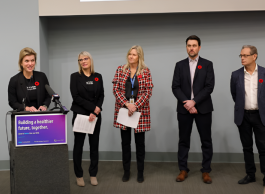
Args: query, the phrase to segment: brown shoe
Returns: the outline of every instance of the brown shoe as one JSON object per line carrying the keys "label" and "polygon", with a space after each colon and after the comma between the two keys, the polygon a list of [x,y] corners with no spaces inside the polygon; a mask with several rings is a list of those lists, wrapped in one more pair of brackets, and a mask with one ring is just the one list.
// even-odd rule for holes
{"label": "brown shoe", "polygon": [[91,184],[94,186],[97,186],[98,184],[97,178],[95,177],[90,177]]}
{"label": "brown shoe", "polygon": [[176,180],[177,182],[181,182],[185,180],[188,176],[188,175],[187,171],[184,170],[183,169],[177,177]]}
{"label": "brown shoe", "polygon": [[85,186],[85,183],[83,177],[79,177],[81,178],[76,178],[77,184],[78,186],[83,187]]}
{"label": "brown shoe", "polygon": [[209,173],[205,172],[202,174],[203,182],[207,184],[211,184],[212,182],[212,180],[210,176],[209,177]]}

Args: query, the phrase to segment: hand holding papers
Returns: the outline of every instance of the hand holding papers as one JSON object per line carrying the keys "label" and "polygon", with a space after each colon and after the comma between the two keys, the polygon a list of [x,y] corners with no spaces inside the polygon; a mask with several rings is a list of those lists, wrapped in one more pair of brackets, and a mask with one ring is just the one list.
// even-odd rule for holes
{"label": "hand holding papers", "polygon": [[140,112],[134,112],[132,116],[129,117],[128,113],[128,109],[124,108],[120,108],[117,120],[117,122],[128,127],[135,128],[137,128],[138,124],[141,114]]}
{"label": "hand holding papers", "polygon": [[89,116],[88,116],[77,114],[77,116],[74,123],[73,131],[75,132],[79,132],[84,133],[93,134],[97,120],[99,118],[95,118],[95,120],[91,122],[89,122]]}

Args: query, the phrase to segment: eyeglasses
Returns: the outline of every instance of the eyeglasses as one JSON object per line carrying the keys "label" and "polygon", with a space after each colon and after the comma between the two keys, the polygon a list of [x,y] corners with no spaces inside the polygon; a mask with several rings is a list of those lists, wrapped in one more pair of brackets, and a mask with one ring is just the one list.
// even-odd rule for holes
{"label": "eyeglasses", "polygon": [[239,58],[243,58],[241,57],[246,58],[253,55],[239,55]]}
{"label": "eyeglasses", "polygon": [[86,61],[91,58],[85,58],[83,59],[78,59],[79,63],[80,62],[84,61],[82,60]]}

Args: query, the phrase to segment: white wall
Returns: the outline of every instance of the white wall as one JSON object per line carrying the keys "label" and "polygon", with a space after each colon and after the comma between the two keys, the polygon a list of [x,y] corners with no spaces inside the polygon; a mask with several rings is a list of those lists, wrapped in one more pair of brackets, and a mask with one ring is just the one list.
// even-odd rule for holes
{"label": "white wall", "polygon": [[[1,126],[0,135],[0,160],[9,160],[8,150],[6,137],[5,126],[5,115],[7,111],[11,110],[8,104],[8,95],[7,90],[9,81],[11,77],[18,73],[18,59],[20,50],[25,47],[31,47],[39,54],[39,32],[38,1],[34,0],[17,0],[13,1],[7,0],[0,0],[0,24],[1,28],[0,45],[0,53],[1,63],[0,78],[1,99],[0,106],[1,104],[0,119]],[[40,64],[39,55],[38,56],[36,70],[40,70]],[[10,127],[10,119],[8,121],[9,127]],[[9,141],[11,138],[10,134],[9,135]],[[10,128],[8,130],[10,132]],[[1,169],[1,163],[0,166]]]}
{"label": "white wall", "polygon": [[[84,50],[89,51],[94,59],[96,71],[103,75],[105,91],[105,100],[103,105],[101,133],[100,138],[100,151],[121,151],[119,129],[112,127],[115,100],[112,91],[112,80],[117,67],[124,64],[127,51],[133,45],[138,44],[143,47],[145,54],[145,61],[152,73],[154,86],[151,101],[151,131],[146,133],[146,152],[176,152],[178,147],[178,128],[176,108],[177,102],[171,91],[171,85],[174,67],[176,62],[187,57],[185,46],[185,40],[189,35],[196,34],[201,38],[202,42],[201,56],[214,62],[216,84],[212,96],[214,105],[212,133],[214,150],[215,153],[242,153],[242,148],[237,128],[233,121],[233,103],[230,93],[230,80],[231,72],[241,67],[239,56],[242,45],[249,44],[257,46],[259,53],[258,63],[264,67],[265,55],[265,20],[265,12],[241,12],[223,13],[196,13],[174,14],[126,15],[99,16],[63,17],[52,17],[48,19],[49,76],[49,80],[53,89],[61,95],[63,104],[70,108],[72,100],[69,88],[70,80],[70,74],[78,70],[77,61],[78,54]],[[191,152],[201,152],[200,140],[195,126],[191,138]],[[69,150],[72,150],[74,137],[71,126],[72,112],[68,116],[68,134]],[[86,141],[85,150],[89,148]]]}

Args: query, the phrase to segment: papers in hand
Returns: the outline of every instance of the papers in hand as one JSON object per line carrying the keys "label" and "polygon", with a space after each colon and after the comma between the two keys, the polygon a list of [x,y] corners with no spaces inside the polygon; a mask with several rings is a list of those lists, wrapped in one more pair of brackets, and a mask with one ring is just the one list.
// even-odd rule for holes
{"label": "papers in hand", "polygon": [[73,131],[75,132],[79,132],[84,133],[93,134],[96,123],[98,118],[96,117],[94,121],[90,122],[89,120],[89,116],[88,116],[77,114],[77,116],[74,123]]}
{"label": "papers in hand", "polygon": [[134,112],[132,116],[129,117],[128,113],[128,109],[124,108],[120,108],[118,115],[117,122],[128,127],[135,128],[137,128],[138,124],[141,114],[140,112]]}

